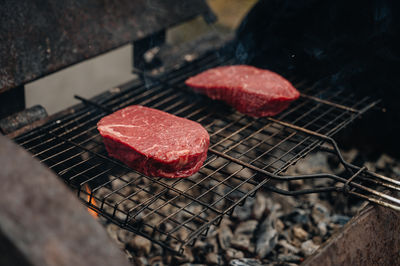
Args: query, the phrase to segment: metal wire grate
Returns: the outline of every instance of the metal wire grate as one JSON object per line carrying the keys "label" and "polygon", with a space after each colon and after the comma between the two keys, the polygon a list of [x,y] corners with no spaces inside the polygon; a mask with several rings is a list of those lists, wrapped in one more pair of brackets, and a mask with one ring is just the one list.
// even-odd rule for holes
{"label": "metal wire grate", "polygon": [[[29,151],[37,158],[55,172],[77,192],[79,197],[92,209],[121,226],[142,235],[163,246],[175,251],[181,251],[184,246],[192,243],[200,234],[206,234],[210,225],[218,223],[224,215],[230,214],[237,205],[243,203],[246,198],[253,195],[262,186],[266,186],[272,176],[280,174],[326,140],[320,138],[318,134],[330,137],[377,103],[368,97],[359,99],[343,90],[316,88],[307,83],[292,78],[293,84],[302,92],[302,97],[277,117],[255,119],[236,112],[222,103],[216,103],[187,89],[183,83],[186,78],[208,68],[222,64],[231,64],[235,62],[230,58],[211,53],[206,56],[164,75],[160,80],[150,79],[144,76],[96,98],[96,104],[81,105],[72,113],[16,138],[15,141]],[[184,179],[153,178],[142,175],[108,156],[96,127],[98,120],[109,112],[133,104],[139,104],[158,109],[199,122],[207,129],[210,135],[210,148],[208,157],[200,171],[192,176]],[[86,190],[87,185],[92,191]]]}

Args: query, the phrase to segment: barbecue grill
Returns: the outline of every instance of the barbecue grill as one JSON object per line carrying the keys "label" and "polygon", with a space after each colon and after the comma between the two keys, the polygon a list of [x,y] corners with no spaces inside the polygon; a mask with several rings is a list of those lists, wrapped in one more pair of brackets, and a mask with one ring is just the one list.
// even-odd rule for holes
{"label": "barbecue grill", "polygon": [[[370,96],[360,96],[344,88],[331,87],[323,82],[304,79],[291,73],[280,73],[292,82],[301,93],[301,97],[286,110],[274,117],[254,118],[239,113],[221,102],[215,102],[201,95],[196,94],[183,84],[186,79],[204,70],[221,65],[231,65],[239,62],[235,54],[235,41],[229,41],[222,47],[204,53],[196,59],[182,63],[178,66],[155,73],[146,70],[139,56],[155,45],[161,44],[166,34],[158,32],[136,43],[134,72],[138,77],[129,82],[89,99],[76,95],[78,105],[29,125],[7,135],[55,173],[70,187],[87,207],[119,226],[147,238],[173,252],[182,253],[185,247],[194,244],[197,238],[206,235],[211,226],[218,226],[224,216],[232,214],[236,206],[241,205],[261,188],[285,195],[291,196],[312,193],[339,192],[399,211],[400,201],[391,191],[400,191],[400,182],[370,171],[364,166],[356,166],[345,161],[334,139],[335,134],[366,113],[378,107],[380,100]],[[118,161],[108,156],[96,126],[102,117],[122,108],[134,104],[154,108],[198,122],[210,133],[210,145],[207,159],[199,172],[187,178],[175,179],[149,177],[135,171]],[[335,155],[346,171],[342,177],[329,173],[317,173],[310,175],[287,176],[285,171],[311,152],[321,150]],[[321,186],[303,190],[284,190],[278,184],[303,179],[331,179],[333,186]],[[136,5],[125,3],[128,7]]]}

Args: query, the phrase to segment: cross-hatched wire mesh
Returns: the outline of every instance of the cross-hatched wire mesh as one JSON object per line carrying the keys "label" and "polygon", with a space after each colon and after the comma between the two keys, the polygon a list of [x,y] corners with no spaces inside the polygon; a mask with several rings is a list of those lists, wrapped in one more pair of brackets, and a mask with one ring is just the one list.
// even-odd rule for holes
{"label": "cross-hatched wire mesh", "polygon": [[[205,234],[210,225],[218,223],[225,214],[230,214],[236,206],[256,191],[260,182],[268,182],[268,178],[242,164],[210,152],[207,159],[199,172],[190,177],[181,179],[170,179],[144,176],[108,156],[96,127],[96,123],[107,114],[103,110],[92,106],[79,105],[71,112],[41,127],[16,138],[17,142],[50,168],[75,190],[84,202],[99,213],[120,225],[144,236],[172,250],[179,250],[200,235]],[[199,122],[207,129],[210,135],[210,148],[274,174],[279,174],[321,144],[321,140],[307,134],[274,122],[267,118],[252,118],[241,114],[220,102],[215,103],[205,97],[192,92],[182,83],[186,78],[206,69],[222,64],[234,63],[230,57],[224,58],[212,53],[206,56],[164,75],[162,83],[152,79],[137,79],[111,91],[98,96],[95,100],[103,106],[114,111],[129,105],[138,104],[158,109]],[[288,123],[329,136],[333,135],[365,111],[374,102],[368,97],[358,98],[343,89],[324,89],[292,78],[293,84],[300,90],[303,96],[275,118]],[[90,193],[84,188],[90,187]],[[304,97],[308,95],[318,98]]]}

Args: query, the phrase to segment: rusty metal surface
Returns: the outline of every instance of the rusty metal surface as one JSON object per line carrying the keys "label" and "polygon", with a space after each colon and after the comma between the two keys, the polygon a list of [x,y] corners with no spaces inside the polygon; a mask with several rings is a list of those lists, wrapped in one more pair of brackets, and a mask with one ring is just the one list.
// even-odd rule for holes
{"label": "rusty metal surface", "polygon": [[47,113],[45,109],[45,108],[40,105],[36,105],[34,106],[26,109],[22,111],[9,116],[0,120],[0,132],[4,134],[8,134],[17,130],[27,125],[44,118],[47,117]]}
{"label": "rusty metal surface", "polygon": [[55,71],[135,40],[139,39],[200,14],[205,13],[209,10],[204,0],[181,1],[175,0],[69,0],[65,1],[47,0],[17,1],[13,0],[2,1],[0,12],[0,92],[28,82]]}
{"label": "rusty metal surface", "polygon": [[312,256],[301,265],[306,266],[313,266],[326,265],[324,266],[343,265],[400,265],[400,213],[382,207],[374,206],[369,206],[363,210],[360,214],[351,219],[339,233],[333,236]]}
{"label": "rusty metal surface", "polygon": [[[32,265],[70,265],[74,266],[85,265],[130,265],[123,254],[108,237],[103,227],[89,215],[88,211],[58,178],[19,147],[4,136],[0,136],[0,160],[2,167],[0,174],[0,239],[6,239],[14,245],[0,245],[0,265],[8,265],[12,261],[20,265],[27,261]],[[13,258],[17,254],[23,254],[25,257]]]}

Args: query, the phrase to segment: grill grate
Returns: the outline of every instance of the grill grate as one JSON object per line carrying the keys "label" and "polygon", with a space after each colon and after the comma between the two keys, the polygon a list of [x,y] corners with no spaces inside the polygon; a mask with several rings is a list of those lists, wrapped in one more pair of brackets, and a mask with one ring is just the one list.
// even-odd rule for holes
{"label": "grill grate", "polygon": [[[98,104],[82,99],[88,104],[78,106],[74,112],[14,139],[38,159],[45,164],[77,191],[79,197],[92,209],[119,225],[144,236],[165,247],[175,251],[181,251],[184,246],[192,243],[199,236],[206,233],[211,224],[218,224],[224,215],[232,213],[233,209],[263,186],[279,192],[285,193],[269,185],[271,179],[275,179],[290,166],[314,149],[319,147],[333,135],[353,120],[377,103],[368,97],[358,98],[342,89],[322,89],[292,78],[293,84],[302,92],[302,97],[288,109],[275,118],[252,118],[238,113],[221,103],[216,104],[205,97],[191,93],[183,83],[186,78],[208,68],[222,64],[231,64],[235,61],[229,57],[222,57],[214,52],[167,74],[158,80],[142,75],[142,79],[137,79],[111,92],[104,93],[95,100]],[[183,179],[151,178],[136,172],[114,159],[109,158],[96,128],[97,121],[109,112],[133,104],[139,104],[158,109],[199,122],[207,129],[210,135],[210,147],[208,157],[200,171],[193,176]],[[313,191],[329,191],[337,188],[318,188]],[[86,190],[86,186],[91,187],[91,193]]]}

